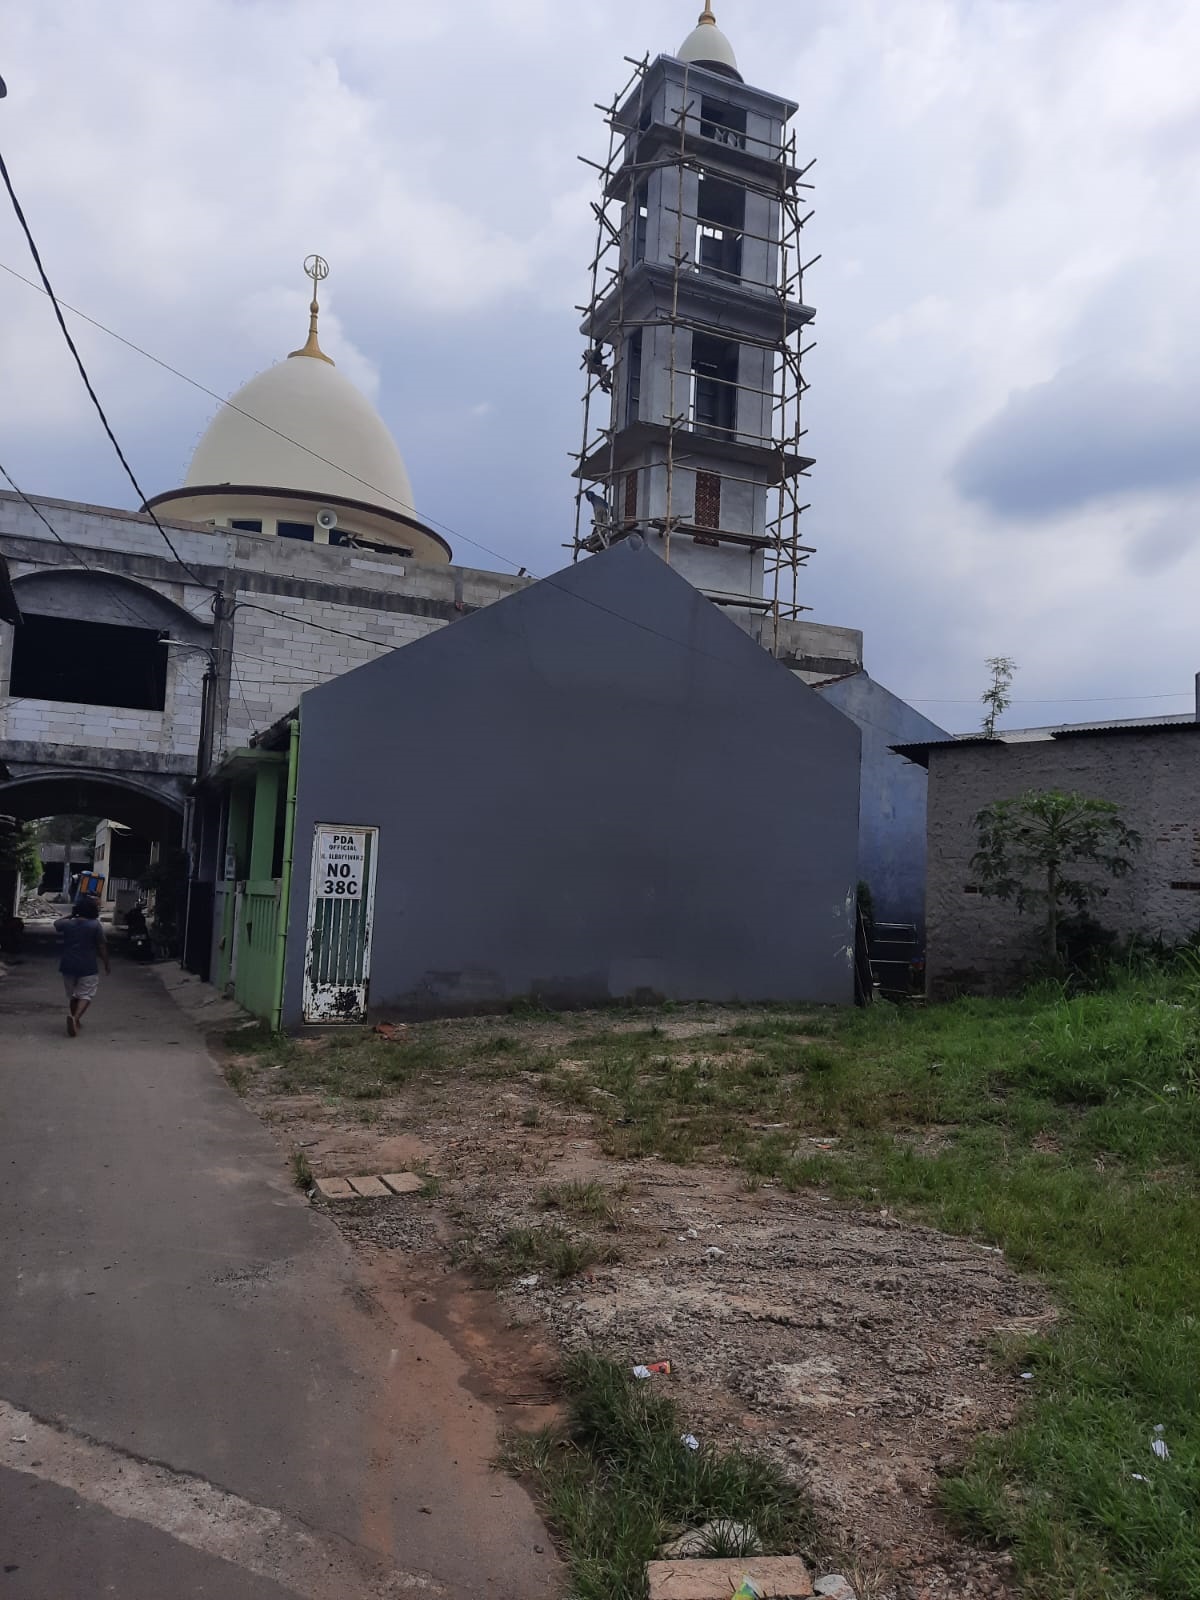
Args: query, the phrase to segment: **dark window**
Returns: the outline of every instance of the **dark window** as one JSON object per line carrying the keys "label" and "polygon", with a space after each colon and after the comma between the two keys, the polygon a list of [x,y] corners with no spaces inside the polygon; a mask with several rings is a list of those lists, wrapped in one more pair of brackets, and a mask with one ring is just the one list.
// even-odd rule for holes
{"label": "dark window", "polygon": [[161,711],[165,705],[168,650],[157,631],[43,615],[26,615],[23,622],[14,629],[10,693],[14,696],[62,702]]}
{"label": "dark window", "polygon": [[699,183],[697,260],[701,269],[732,277],[740,277],[742,269],[742,237],[745,226],[746,192],[741,186],[703,174]]}
{"label": "dark window", "polygon": [[744,110],[705,96],[701,102],[701,135],[740,150],[746,149],[747,114]]}
{"label": "dark window", "polygon": [[693,339],[693,424],[697,432],[706,432],[719,437],[731,437],[736,429],[739,346],[707,335],[696,334]]}
{"label": "dark window", "polygon": [[630,334],[626,347],[626,381],[625,426],[631,426],[639,420],[642,367],[643,331],[639,329]]}
{"label": "dark window", "polygon": [[636,471],[627,472],[625,479],[624,512],[625,519],[631,522],[636,520],[638,508],[638,475]]}
{"label": "dark window", "polygon": [[314,525],[280,521],[277,525],[278,537],[312,542],[314,538]]}
{"label": "dark window", "polygon": [[258,533],[262,533],[262,519],[237,519],[231,521],[231,528],[241,531],[246,531]]}
{"label": "dark window", "polygon": [[697,471],[696,476],[694,523],[700,528],[719,529],[721,525],[721,477],[716,473]]}

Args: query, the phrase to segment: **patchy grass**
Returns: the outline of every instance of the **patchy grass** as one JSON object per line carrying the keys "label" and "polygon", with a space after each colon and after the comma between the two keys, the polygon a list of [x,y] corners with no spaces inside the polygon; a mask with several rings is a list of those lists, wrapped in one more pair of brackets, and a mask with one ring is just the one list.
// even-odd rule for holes
{"label": "patchy grass", "polygon": [[619,1197],[612,1191],[596,1181],[585,1182],[576,1180],[542,1187],[538,1196],[538,1206],[544,1211],[559,1210],[567,1214],[589,1218],[612,1228],[618,1225],[620,1217]]}
{"label": "patchy grass", "polygon": [[576,1600],[645,1600],[645,1565],[671,1536],[716,1520],[750,1525],[768,1553],[793,1553],[810,1547],[813,1530],[807,1503],[779,1469],[748,1453],[719,1453],[708,1446],[692,1452],[681,1441],[686,1429],[673,1403],[652,1383],[636,1383],[621,1366],[588,1353],[570,1358],[565,1375],[568,1415],[564,1426],[510,1440],[505,1465],[526,1477],[565,1550]]}
{"label": "patchy grass", "polygon": [[[527,1079],[531,1103],[519,1118],[532,1131],[542,1105],[586,1109],[609,1155],[735,1165],[748,1191],[767,1183],[895,1208],[946,1230],[1000,1246],[1014,1267],[1045,1277],[1065,1313],[1049,1335],[1009,1345],[1001,1359],[1034,1374],[1018,1426],[984,1442],[942,1490],[946,1511],[978,1539],[1009,1548],[1029,1594],[1039,1600],[1200,1600],[1200,968],[1181,963],[1127,969],[1107,990],[1077,995],[1047,984],[1011,1001],[965,999],[938,1008],[877,1006],[860,1013],[706,1010],[725,1030],[683,1038],[648,1017],[585,1020],[558,1051],[536,1032],[543,1013],[533,1005],[502,1032],[460,1050],[417,1027],[402,1045],[347,1035],[314,1052],[307,1042],[236,1036],[240,1057],[286,1092],[308,1089],[371,1103],[431,1071]],[[641,1594],[633,1575],[665,1520],[690,1520],[604,1453],[584,1432],[521,1447],[575,1559],[578,1596]],[[606,1257],[602,1245],[564,1224],[613,1225],[601,1185],[557,1184],[543,1191],[541,1205],[563,1222],[509,1233],[493,1244],[463,1247],[475,1270],[494,1283],[534,1272],[569,1278]],[[642,1462],[677,1460],[651,1417]],[[581,1398],[604,1387],[596,1370],[575,1376]],[[1171,1455],[1163,1461],[1150,1448],[1159,1424]]]}
{"label": "patchy grass", "polygon": [[[1047,1277],[1066,1315],[1055,1332],[1008,1353],[1034,1375],[1025,1414],[1013,1432],[983,1442],[963,1471],[943,1485],[945,1507],[974,1536],[1011,1549],[1031,1593],[1050,1600],[1131,1600],[1200,1595],[1200,1227],[1200,1017],[1195,984],[1183,970],[1130,972],[1110,990],[1072,997],[1052,985],[1011,1001],[963,1000],[937,1009],[879,1007],[836,1018],[773,1016],[733,1027],[725,1036],[669,1045],[647,1034],[589,1038],[571,1046],[584,1071],[550,1073],[546,1086],[561,1099],[593,1110],[605,1149],[618,1156],[658,1155],[672,1161],[732,1160],[743,1168],[748,1186],[767,1182],[901,1208],[952,1233],[972,1235],[1002,1247],[1012,1265]],[[1170,1461],[1155,1458],[1150,1440],[1162,1424]]]}
{"label": "patchy grass", "polygon": [[415,1032],[394,1043],[356,1030],[314,1038],[293,1039],[283,1035],[273,1035],[266,1029],[234,1035],[230,1043],[263,1073],[269,1073],[269,1089],[280,1094],[320,1093],[345,1100],[370,1102],[386,1097],[421,1076],[442,1071],[448,1064],[447,1053],[438,1040],[429,1035]]}
{"label": "patchy grass", "polygon": [[315,1179],[306,1152],[300,1147],[294,1149],[290,1158],[294,1182],[300,1189],[307,1190],[312,1189]]}
{"label": "patchy grass", "polygon": [[536,1273],[560,1282],[578,1276],[595,1265],[612,1263],[619,1258],[612,1245],[603,1245],[590,1236],[573,1234],[559,1224],[541,1227],[509,1229],[494,1240],[461,1240],[455,1252],[459,1263],[467,1266],[485,1281],[497,1286]]}

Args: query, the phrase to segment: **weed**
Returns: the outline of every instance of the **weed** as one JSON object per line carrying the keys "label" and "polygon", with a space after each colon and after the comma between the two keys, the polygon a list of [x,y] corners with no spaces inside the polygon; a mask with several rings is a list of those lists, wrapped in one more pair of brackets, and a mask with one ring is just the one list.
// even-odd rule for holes
{"label": "weed", "polygon": [[314,1181],[314,1176],[306,1153],[303,1148],[296,1147],[293,1151],[290,1159],[294,1181],[298,1188],[306,1190],[312,1188]]}
{"label": "weed", "polygon": [[561,1210],[567,1213],[588,1217],[615,1227],[621,1213],[612,1192],[599,1183],[574,1180],[543,1187],[538,1197],[538,1205],[543,1210]]}
{"label": "weed", "polygon": [[498,1285],[519,1276],[536,1273],[561,1281],[576,1277],[598,1263],[613,1263],[619,1258],[612,1246],[601,1246],[591,1237],[574,1235],[560,1225],[509,1229],[491,1243],[460,1241],[456,1254],[457,1264],[467,1264],[485,1281]]}
{"label": "weed", "polygon": [[622,1366],[588,1353],[570,1359],[564,1376],[569,1415],[564,1427],[510,1440],[504,1463],[530,1479],[542,1508],[564,1544],[571,1571],[572,1593],[580,1600],[644,1600],[646,1564],[672,1534],[712,1522],[747,1524],[768,1552],[804,1550],[813,1538],[810,1511],[798,1492],[777,1467],[749,1454],[687,1449],[680,1440],[684,1429],[673,1402],[649,1384],[636,1383]]}
{"label": "weed", "polygon": [[535,1103],[531,1103],[523,1109],[520,1121],[522,1126],[529,1128],[537,1127],[540,1120],[540,1107]]}
{"label": "weed", "polygon": [[226,1080],[235,1093],[244,1097],[249,1085],[249,1074],[244,1063],[234,1060],[226,1063],[224,1073]]}

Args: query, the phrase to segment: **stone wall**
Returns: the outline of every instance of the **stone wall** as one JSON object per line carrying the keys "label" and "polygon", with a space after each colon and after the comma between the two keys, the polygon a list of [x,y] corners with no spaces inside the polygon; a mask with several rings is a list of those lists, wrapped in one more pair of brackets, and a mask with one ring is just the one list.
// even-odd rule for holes
{"label": "stone wall", "polygon": [[1037,952],[1041,923],[1037,911],[1019,915],[1011,905],[981,897],[969,863],[978,846],[975,817],[984,806],[1033,788],[1072,791],[1118,804],[1123,820],[1143,836],[1134,871],[1123,880],[1097,875],[1109,891],[1093,913],[1103,925],[1122,935],[1141,934],[1179,941],[1200,928],[1200,725],[1181,724],[1152,730],[931,748],[929,756],[927,920],[928,987],[934,998],[962,989],[987,991],[1006,985]]}

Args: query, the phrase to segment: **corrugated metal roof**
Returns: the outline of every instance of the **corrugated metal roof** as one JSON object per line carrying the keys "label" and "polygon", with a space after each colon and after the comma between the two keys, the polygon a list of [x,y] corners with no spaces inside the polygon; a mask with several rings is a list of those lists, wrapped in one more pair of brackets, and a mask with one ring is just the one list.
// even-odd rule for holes
{"label": "corrugated metal roof", "polygon": [[975,734],[937,740],[890,746],[893,751],[927,768],[930,751],[941,748],[990,745],[999,748],[1031,743],[1056,741],[1060,739],[1138,733],[1151,733],[1163,730],[1200,729],[1200,720],[1191,715],[1171,715],[1153,719],[1127,719],[1110,722],[1072,724],[1028,729],[999,730],[995,735]]}

